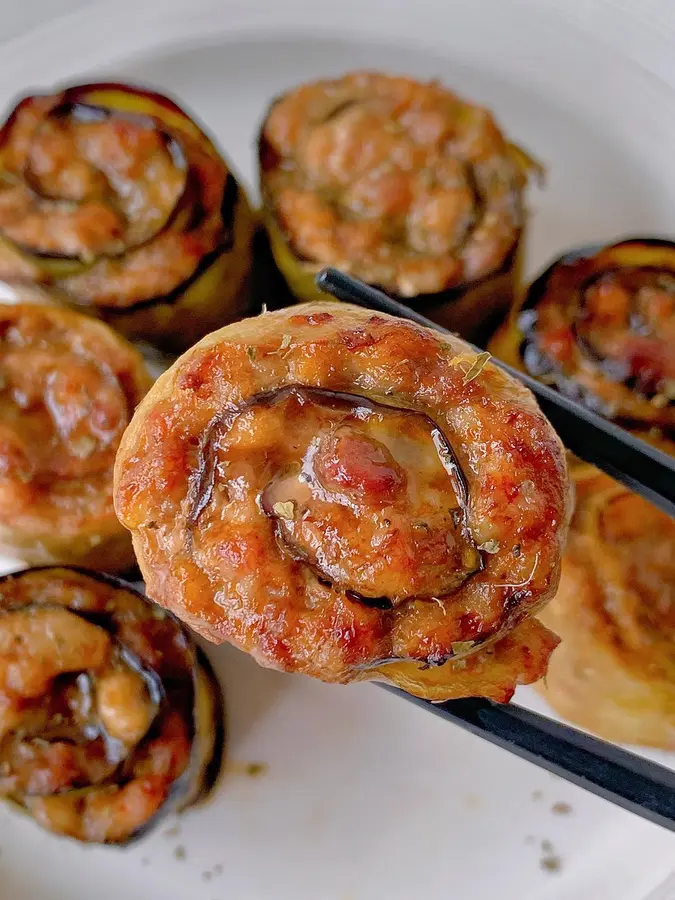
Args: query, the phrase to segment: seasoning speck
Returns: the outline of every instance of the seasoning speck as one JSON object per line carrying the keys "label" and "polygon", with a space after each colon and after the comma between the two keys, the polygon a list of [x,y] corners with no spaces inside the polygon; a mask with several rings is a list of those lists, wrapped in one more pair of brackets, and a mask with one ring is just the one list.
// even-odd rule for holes
{"label": "seasoning speck", "polygon": [[274,503],[272,509],[277,517],[289,520],[294,519],[295,505],[294,501],[287,501],[283,502],[278,502]]}
{"label": "seasoning speck", "polygon": [[478,546],[477,550],[486,552],[490,554],[495,554],[499,552],[500,547],[499,542],[493,539],[491,539],[479,545]]}
{"label": "seasoning speck", "polygon": [[256,357],[256,348],[254,347],[249,346],[247,349],[247,353],[250,360],[254,361]]}
{"label": "seasoning speck", "polygon": [[466,641],[451,642],[451,645],[453,656],[464,653],[470,650],[474,647],[474,641],[470,640]]}
{"label": "seasoning speck", "polygon": [[268,766],[266,763],[258,762],[253,762],[246,764],[245,771],[246,775],[253,778],[263,776],[268,770]]}
{"label": "seasoning speck", "polygon": [[521,548],[520,544],[515,544],[512,550],[512,552],[514,557],[518,558],[521,554]]}
{"label": "seasoning speck", "polygon": [[560,871],[562,867],[562,861],[560,857],[556,855],[542,857],[540,861],[540,867],[545,871],[552,873],[556,873]]}
{"label": "seasoning speck", "polygon": [[179,823],[175,823],[163,832],[164,836],[168,838],[176,837],[181,833],[181,828]]}
{"label": "seasoning speck", "polygon": [[477,355],[469,369],[465,374],[463,378],[463,384],[465,386],[478,377],[491,357],[490,352],[482,352]]}
{"label": "seasoning speck", "polygon": [[551,810],[554,814],[561,815],[567,815],[571,813],[572,809],[571,805],[565,802],[560,801],[552,804]]}
{"label": "seasoning speck", "polygon": [[539,790],[534,790],[531,795],[532,799],[533,800],[538,801],[542,799],[543,797],[543,791]]}
{"label": "seasoning speck", "polygon": [[223,872],[223,865],[219,863],[213,867],[213,873],[216,875],[221,875]]}
{"label": "seasoning speck", "polygon": [[70,448],[72,455],[80,459],[86,459],[91,456],[96,447],[96,441],[91,436],[83,436],[70,442]]}
{"label": "seasoning speck", "polygon": [[180,845],[174,849],[174,856],[177,861],[185,861],[187,854],[184,846]]}
{"label": "seasoning speck", "polygon": [[202,872],[201,877],[203,881],[208,882],[212,879],[212,873],[209,871],[206,871]]}

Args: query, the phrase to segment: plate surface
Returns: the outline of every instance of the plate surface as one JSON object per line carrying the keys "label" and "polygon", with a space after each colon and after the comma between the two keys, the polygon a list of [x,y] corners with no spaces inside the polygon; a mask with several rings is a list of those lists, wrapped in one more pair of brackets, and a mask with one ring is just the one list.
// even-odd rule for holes
{"label": "plate surface", "polygon": [[[210,655],[225,684],[230,717],[229,765],[212,802],[127,851],[84,848],[43,834],[30,822],[0,807],[0,897],[5,900],[295,900],[441,900],[455,896],[481,900],[634,900],[675,898],[675,884],[667,882],[675,861],[675,837],[475,739],[373,686],[332,687],[263,670],[231,648],[217,648]],[[531,274],[566,247],[628,234],[675,234],[675,181],[671,178],[675,130],[675,81],[663,2],[644,3],[649,16],[638,18],[633,3],[505,0],[345,0],[328,6],[309,0],[159,0],[134,3],[125,0],[84,10],[6,45],[0,58],[0,98],[6,106],[18,92],[96,73],[142,82],[173,93],[197,114],[253,189],[253,140],[258,123],[272,96],[302,80],[367,66],[440,79],[468,97],[492,106],[506,131],[543,161],[550,172],[545,189],[532,191],[528,267]],[[533,694],[523,689],[517,700],[541,708]]]}

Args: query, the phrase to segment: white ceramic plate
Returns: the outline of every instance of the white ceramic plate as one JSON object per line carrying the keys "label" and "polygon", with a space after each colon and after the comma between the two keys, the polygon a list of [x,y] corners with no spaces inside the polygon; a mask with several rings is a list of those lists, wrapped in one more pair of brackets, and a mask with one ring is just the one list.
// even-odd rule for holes
{"label": "white ceramic plate", "polygon": [[[22,817],[0,810],[0,898],[6,900],[441,900],[458,896],[470,900],[668,900],[674,896],[675,837],[475,739],[373,686],[333,687],[265,671],[232,649],[219,648],[211,654],[226,687],[230,719],[230,764],[218,794],[210,804],[127,851],[84,848],[44,834]],[[254,133],[271,97],[302,80],[366,65],[441,80],[495,109],[506,131],[547,163],[550,176],[545,190],[534,193],[528,268],[533,271],[564,248],[624,234],[675,234],[675,181],[671,178],[675,138],[675,71],[672,64],[667,0],[637,3],[561,0],[439,0],[342,0],[329,6],[313,0],[157,0],[143,3],[120,0],[66,17],[2,48],[0,59],[0,97],[5,105],[19,92],[97,73],[143,82],[174,93],[200,116],[252,187]],[[257,778],[247,773],[249,763],[264,764]],[[541,859],[555,857],[561,868],[542,867]],[[538,705],[525,690],[518,700]]]}

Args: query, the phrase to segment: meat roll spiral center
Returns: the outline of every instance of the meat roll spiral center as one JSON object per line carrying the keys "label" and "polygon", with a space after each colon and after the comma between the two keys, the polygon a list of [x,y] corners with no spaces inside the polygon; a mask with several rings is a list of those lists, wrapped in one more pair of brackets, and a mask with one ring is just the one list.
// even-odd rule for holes
{"label": "meat roll spiral center", "polygon": [[[242,489],[242,478],[274,525],[281,551],[307,564],[321,579],[369,605],[388,608],[410,599],[440,597],[452,591],[481,566],[480,555],[466,528],[467,493],[464,479],[445,436],[431,419],[413,411],[387,406],[356,396],[295,387],[261,396],[214,426],[208,437],[199,485],[194,501],[200,536],[193,535],[193,552],[213,566],[228,568],[218,536],[218,525],[236,514],[236,500]],[[287,428],[292,439],[280,446],[275,436]],[[250,433],[260,435],[251,453]]]}

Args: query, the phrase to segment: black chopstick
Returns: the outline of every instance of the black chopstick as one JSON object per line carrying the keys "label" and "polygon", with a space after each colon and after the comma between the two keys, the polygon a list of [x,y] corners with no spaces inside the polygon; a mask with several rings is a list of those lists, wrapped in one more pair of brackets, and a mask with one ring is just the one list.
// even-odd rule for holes
{"label": "black chopstick", "polygon": [[[662,827],[675,831],[675,772],[619,747],[514,704],[504,705],[482,698],[468,698],[439,703],[423,700],[393,688],[387,689],[480,737]],[[671,514],[675,513],[674,466],[669,458],[582,407],[517,371],[494,361],[531,388],[566,444],[581,457],[597,465]],[[330,267],[317,275],[317,285],[323,290],[342,300],[405,318],[446,333],[445,329],[377,290]],[[663,466],[656,478],[652,469],[652,457],[655,453],[654,467]],[[593,441],[601,441],[601,450],[586,447]],[[671,479],[664,498],[662,487]]]}
{"label": "black chopstick", "polygon": [[[568,448],[579,457],[595,465],[675,518],[675,459],[651,446],[620,427],[604,419],[582,405],[493,357],[493,362],[527,386],[535,395],[542,409]],[[326,268],[317,275],[316,282],[320,289],[342,300],[407,319],[446,334],[448,330],[374,288],[333,268]]]}
{"label": "black chopstick", "polygon": [[504,705],[482,698],[466,698],[439,704],[417,698],[393,688],[386,688],[470,732],[599,796],[662,827],[675,831],[675,772],[619,747],[514,704]]}

